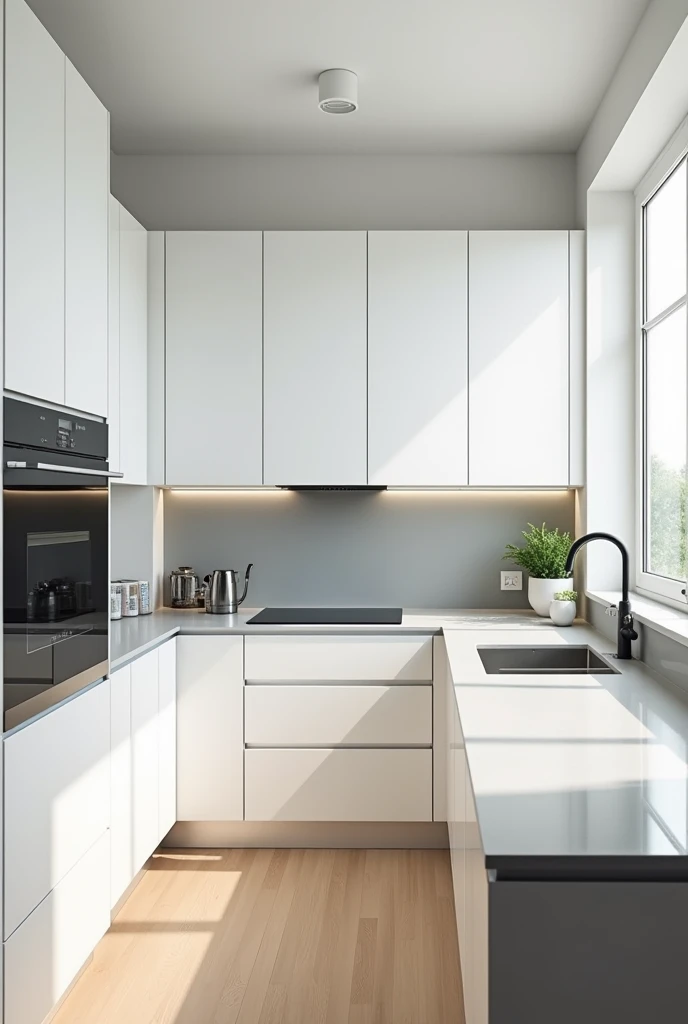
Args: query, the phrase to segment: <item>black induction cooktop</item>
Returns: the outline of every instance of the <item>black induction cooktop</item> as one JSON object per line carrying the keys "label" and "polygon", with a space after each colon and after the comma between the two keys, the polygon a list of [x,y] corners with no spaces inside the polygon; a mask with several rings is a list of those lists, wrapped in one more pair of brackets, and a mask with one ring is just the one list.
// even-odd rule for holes
{"label": "black induction cooktop", "polygon": [[402,621],[402,608],[303,608],[293,607],[291,608],[266,608],[248,620],[248,624],[263,625],[399,625]]}

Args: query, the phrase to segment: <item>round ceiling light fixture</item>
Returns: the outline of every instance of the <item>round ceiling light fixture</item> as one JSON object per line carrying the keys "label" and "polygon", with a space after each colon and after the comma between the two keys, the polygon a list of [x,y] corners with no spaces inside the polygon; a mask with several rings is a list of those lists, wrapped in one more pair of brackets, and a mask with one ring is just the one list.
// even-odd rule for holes
{"label": "round ceiling light fixture", "polygon": [[354,72],[344,69],[331,69],[322,72],[319,76],[319,106],[322,111],[332,114],[346,114],[354,112],[358,107],[358,89],[357,76]]}

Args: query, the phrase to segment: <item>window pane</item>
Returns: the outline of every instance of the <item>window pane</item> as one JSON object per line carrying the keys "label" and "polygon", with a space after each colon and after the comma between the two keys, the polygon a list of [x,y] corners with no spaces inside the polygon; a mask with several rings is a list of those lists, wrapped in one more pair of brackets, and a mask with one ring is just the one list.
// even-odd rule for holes
{"label": "window pane", "polygon": [[686,431],[687,427],[686,412],[687,395],[686,372],[686,310],[684,305],[647,333],[646,413],[647,503],[646,571],[678,580],[686,579]]}
{"label": "window pane", "polygon": [[655,194],[646,207],[646,259],[647,281],[645,319],[651,320],[686,293],[686,160],[684,160]]}

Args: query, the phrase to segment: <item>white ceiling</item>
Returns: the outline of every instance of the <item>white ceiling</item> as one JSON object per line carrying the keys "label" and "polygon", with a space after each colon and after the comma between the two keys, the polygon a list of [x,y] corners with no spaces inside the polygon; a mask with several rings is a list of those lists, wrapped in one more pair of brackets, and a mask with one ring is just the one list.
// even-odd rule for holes
{"label": "white ceiling", "polygon": [[[375,153],[568,152],[575,151],[649,0],[339,0],[97,0],[28,0],[33,9],[111,111],[112,148],[119,153]],[[347,67],[359,73],[360,110],[346,118],[323,114],[317,108],[317,74],[328,67]]]}

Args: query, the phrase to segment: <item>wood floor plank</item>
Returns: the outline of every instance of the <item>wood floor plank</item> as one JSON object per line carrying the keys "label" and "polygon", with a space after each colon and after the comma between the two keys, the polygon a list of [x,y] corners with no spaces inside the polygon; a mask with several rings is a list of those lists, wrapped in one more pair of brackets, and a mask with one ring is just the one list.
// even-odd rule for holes
{"label": "wood floor plank", "polygon": [[450,864],[447,851],[280,850],[160,851],[95,952],[94,958],[54,1018],[54,1024],[464,1024]]}

